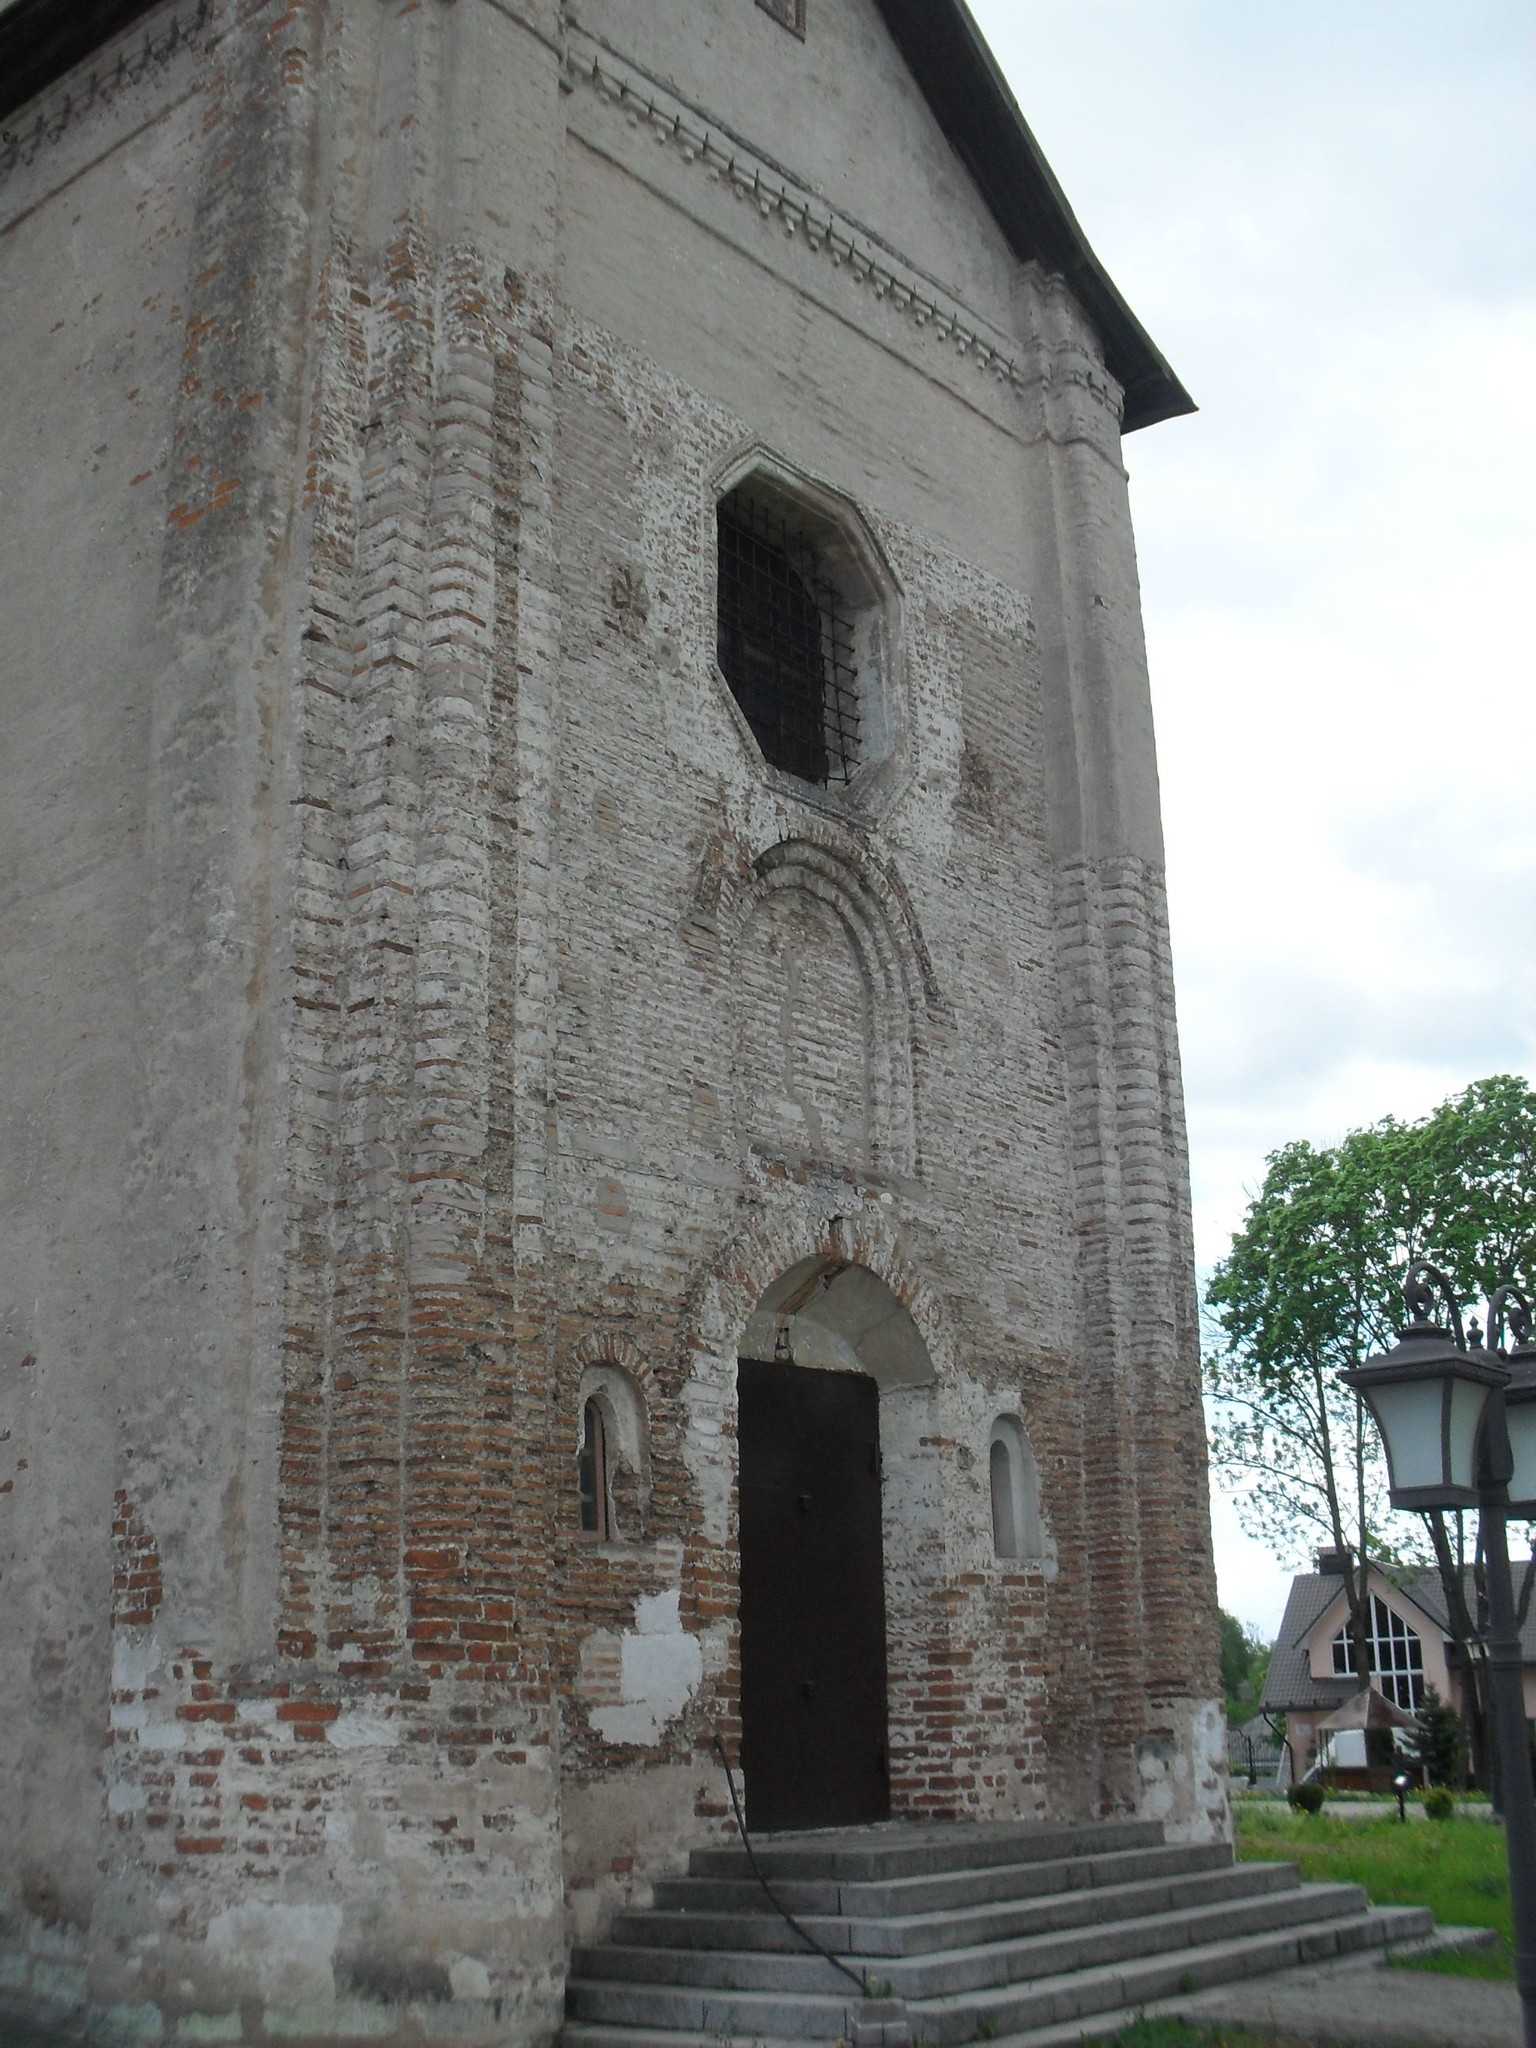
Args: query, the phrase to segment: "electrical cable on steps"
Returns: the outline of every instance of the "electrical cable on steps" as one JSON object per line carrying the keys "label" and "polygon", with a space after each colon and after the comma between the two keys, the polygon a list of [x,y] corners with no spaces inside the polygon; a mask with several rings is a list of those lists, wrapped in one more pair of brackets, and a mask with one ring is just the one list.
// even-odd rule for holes
{"label": "electrical cable on steps", "polygon": [[737,1828],[751,1868],[771,1905],[793,1932],[855,1984],[865,2000],[874,1997],[866,1976],[826,1948],[777,1898],[758,1861],[746,1828],[732,1771],[721,1735],[717,1729],[714,1735],[714,1744],[725,1772]]}

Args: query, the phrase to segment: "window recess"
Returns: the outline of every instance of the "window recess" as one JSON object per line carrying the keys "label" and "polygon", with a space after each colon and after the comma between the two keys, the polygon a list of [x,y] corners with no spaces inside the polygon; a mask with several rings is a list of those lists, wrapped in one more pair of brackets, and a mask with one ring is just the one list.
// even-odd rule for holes
{"label": "window recess", "polygon": [[607,1432],[600,1403],[594,1398],[584,1403],[581,1447],[578,1459],[578,1485],[581,1533],[592,1540],[607,1541],[611,1527]]}
{"label": "window recess", "polygon": [[806,525],[796,519],[793,506],[762,491],[754,492],[749,481],[728,493],[717,505],[718,582],[717,655],[719,665],[768,765],[820,787],[846,786],[860,761],[860,705],[857,630],[854,608],[828,574]]}

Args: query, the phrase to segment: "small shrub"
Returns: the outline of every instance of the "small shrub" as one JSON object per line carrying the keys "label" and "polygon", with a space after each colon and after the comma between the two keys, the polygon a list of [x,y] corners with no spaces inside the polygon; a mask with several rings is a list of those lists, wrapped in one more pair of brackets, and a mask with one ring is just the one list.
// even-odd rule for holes
{"label": "small shrub", "polygon": [[1424,1793],[1422,1802],[1427,1819],[1443,1821],[1453,1818],[1455,1814],[1455,1801],[1451,1793],[1442,1786],[1435,1786]]}
{"label": "small shrub", "polygon": [[1286,1794],[1288,1803],[1293,1810],[1315,1815],[1321,1811],[1325,1802],[1325,1794],[1323,1786],[1315,1781],[1307,1780],[1289,1787]]}

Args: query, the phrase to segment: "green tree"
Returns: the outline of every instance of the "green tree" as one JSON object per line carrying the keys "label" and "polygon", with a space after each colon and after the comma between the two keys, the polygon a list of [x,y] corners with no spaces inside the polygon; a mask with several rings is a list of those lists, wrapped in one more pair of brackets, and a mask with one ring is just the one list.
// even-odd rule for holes
{"label": "green tree", "polygon": [[1414,1728],[1407,1733],[1404,1743],[1411,1760],[1421,1766],[1427,1785],[1459,1788],[1464,1785],[1465,1752],[1460,1718],[1432,1685],[1426,1685],[1423,1705],[1416,1715]]}
{"label": "green tree", "polygon": [[[1473,1660],[1484,1620],[1464,1596],[1465,1529],[1460,1517],[1402,1518],[1389,1511],[1384,1463],[1367,1411],[1336,1374],[1390,1344],[1402,1320],[1401,1282],[1408,1264],[1427,1257],[1461,1286],[1486,1294],[1501,1278],[1536,1283],[1536,1096],[1523,1078],[1504,1075],[1481,1080],[1414,1123],[1388,1118],[1324,1148],[1300,1140],[1269,1156],[1263,1185],[1206,1293],[1214,1340],[1207,1362],[1214,1466],[1236,1483],[1239,1516],[1249,1530],[1292,1559],[1321,1538],[1345,1558],[1354,1671],[1362,1684],[1369,1682],[1366,1569],[1371,1560],[1389,1569],[1426,1559],[1426,1540],[1441,1571],[1454,1637]],[[1477,1715],[1476,1679],[1467,1697]]]}
{"label": "green tree", "polygon": [[1242,1622],[1224,1610],[1218,1610],[1223,1691],[1229,1702],[1238,1699],[1248,1675],[1252,1652],[1249,1636]]}
{"label": "green tree", "polygon": [[1224,1610],[1218,1610],[1222,1679],[1228,1722],[1235,1726],[1252,1717],[1262,1690],[1269,1662],[1269,1651],[1254,1625],[1245,1624]]}

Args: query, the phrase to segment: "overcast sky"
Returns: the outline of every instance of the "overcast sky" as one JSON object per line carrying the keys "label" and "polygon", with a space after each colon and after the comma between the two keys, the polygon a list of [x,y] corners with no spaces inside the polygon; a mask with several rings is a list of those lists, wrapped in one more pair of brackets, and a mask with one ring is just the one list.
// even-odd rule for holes
{"label": "overcast sky", "polygon": [[[1536,11],[1527,0],[1290,0],[970,0],[1091,244],[1202,410],[1127,440],[1156,708],[1200,1266],[1220,1259],[1274,1147],[1299,1136],[1325,1143],[1386,1113],[1415,1116],[1480,1075],[1536,1069],[1536,259]],[[1273,1634],[1290,1576],[1215,1502],[1222,1605]]]}

